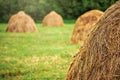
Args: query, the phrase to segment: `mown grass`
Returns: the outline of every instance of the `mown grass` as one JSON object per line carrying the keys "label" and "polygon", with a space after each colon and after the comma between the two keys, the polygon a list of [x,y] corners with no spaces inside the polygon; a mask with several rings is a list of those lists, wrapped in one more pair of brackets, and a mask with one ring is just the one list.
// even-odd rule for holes
{"label": "mown grass", "polygon": [[73,56],[74,56],[79,49],[80,47],[80,45],[76,44],[70,44],[70,39],[74,25],[73,23],[68,24],[68,23],[63,27],[42,27],[40,23],[36,24],[39,31],[38,33],[25,33],[27,34],[21,33],[12,33],[4,32],[7,26],[6,22],[5,24],[1,23],[0,26],[0,80],[64,80],[68,69]]}

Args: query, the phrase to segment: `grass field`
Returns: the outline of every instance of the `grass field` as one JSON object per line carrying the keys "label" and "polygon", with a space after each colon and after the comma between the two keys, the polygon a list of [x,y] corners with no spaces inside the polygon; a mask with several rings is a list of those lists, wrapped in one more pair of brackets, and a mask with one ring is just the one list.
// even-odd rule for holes
{"label": "grass field", "polygon": [[69,23],[69,21],[68,20],[64,27],[42,27],[41,24],[36,24],[39,31],[38,33],[25,33],[27,34],[21,33],[9,33],[5,32],[7,25],[2,23],[0,25],[0,80],[64,80],[70,64],[73,58],[72,58],[80,48],[80,45],[76,44],[70,44],[70,39],[74,25],[73,23]]}

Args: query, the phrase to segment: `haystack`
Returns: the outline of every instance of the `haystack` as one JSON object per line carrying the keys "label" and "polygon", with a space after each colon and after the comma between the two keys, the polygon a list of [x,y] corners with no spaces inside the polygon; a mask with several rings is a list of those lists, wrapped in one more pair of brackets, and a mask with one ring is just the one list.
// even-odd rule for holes
{"label": "haystack", "polygon": [[59,26],[63,26],[64,24],[64,22],[62,18],[59,14],[54,11],[50,12],[49,14],[44,17],[42,24],[44,26],[49,26],[53,27],[56,26],[54,27]]}
{"label": "haystack", "polygon": [[120,0],[119,1],[115,3],[115,4],[105,11],[104,15],[103,16],[98,22],[95,26],[95,28],[90,34],[85,43],[78,53],[79,54],[76,54],[72,63],[67,74],[66,80],[120,80]]}
{"label": "haystack", "polygon": [[19,12],[11,17],[8,23],[8,26],[6,30],[8,32],[16,32],[20,33],[25,32],[36,32],[37,30],[34,20],[28,15],[23,11],[19,11]]}
{"label": "haystack", "polygon": [[100,19],[103,14],[103,12],[98,10],[93,10],[89,11],[80,16],[77,20],[75,24],[71,39],[71,42],[74,43],[78,43],[82,45],[88,34],[89,34],[93,27],[93,24],[94,26],[96,22],[97,23],[99,19]]}

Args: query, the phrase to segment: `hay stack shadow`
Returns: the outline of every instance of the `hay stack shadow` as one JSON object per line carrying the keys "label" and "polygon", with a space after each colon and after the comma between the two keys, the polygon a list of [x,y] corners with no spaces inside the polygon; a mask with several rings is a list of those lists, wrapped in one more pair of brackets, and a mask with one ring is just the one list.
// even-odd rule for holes
{"label": "hay stack shadow", "polygon": [[92,31],[87,39],[87,40],[83,46],[80,50],[75,56],[73,61],[68,71],[66,78],[66,80],[120,80],[120,0],[117,2],[105,11],[104,15],[102,17],[95,26],[95,29]]}
{"label": "hay stack shadow", "polygon": [[76,44],[78,43],[82,45],[84,41],[87,37],[88,35],[94,27],[95,23],[96,24],[103,14],[103,12],[98,10],[91,10],[85,13],[79,17],[78,18],[76,21],[72,34],[71,41],[71,43]]}
{"label": "hay stack shadow", "polygon": [[62,17],[57,13],[55,11],[51,11],[48,15],[45,16],[42,22],[42,26],[44,27],[47,26],[51,27],[55,27],[60,26],[58,27],[64,26],[64,22]]}
{"label": "hay stack shadow", "polygon": [[36,27],[36,25],[33,19],[23,11],[19,11],[18,13],[12,16],[11,17],[9,20],[7,29],[5,30],[8,32],[14,32],[19,33],[32,32],[37,32],[38,31]]}

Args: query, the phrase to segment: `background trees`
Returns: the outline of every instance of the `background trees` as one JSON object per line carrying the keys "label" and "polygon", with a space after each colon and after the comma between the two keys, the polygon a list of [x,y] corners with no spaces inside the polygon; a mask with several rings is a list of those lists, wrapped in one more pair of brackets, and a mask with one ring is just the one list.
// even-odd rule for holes
{"label": "background trees", "polygon": [[117,0],[0,0],[0,22],[7,22],[9,20],[10,16],[16,13],[21,10],[24,10],[25,12],[33,17],[35,21],[40,22],[47,13],[53,10],[54,10],[63,16],[64,19],[75,19],[83,13],[89,10],[94,9],[98,9],[103,11],[107,9],[110,5],[114,3]]}

